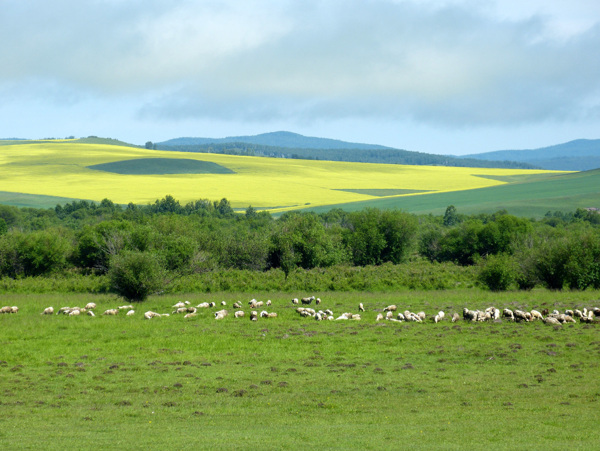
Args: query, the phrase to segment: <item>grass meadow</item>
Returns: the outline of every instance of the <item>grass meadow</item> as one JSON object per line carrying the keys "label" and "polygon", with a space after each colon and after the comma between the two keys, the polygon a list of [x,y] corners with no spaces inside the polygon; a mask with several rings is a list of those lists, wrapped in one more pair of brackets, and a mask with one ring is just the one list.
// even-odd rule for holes
{"label": "grass meadow", "polygon": [[[600,416],[600,324],[574,324],[557,328],[540,323],[438,323],[411,323],[375,322],[375,317],[387,304],[398,304],[399,310],[460,312],[462,308],[505,307],[564,309],[600,306],[599,291],[559,292],[544,291],[494,293],[473,289],[437,291],[377,292],[274,292],[253,294],[259,300],[271,299],[279,318],[251,321],[230,316],[220,321],[213,320],[214,309],[202,309],[196,318],[185,319],[180,315],[144,320],[143,311],[170,312],[177,301],[202,302],[242,302],[246,307],[250,294],[222,293],[154,296],[137,306],[135,316],[97,317],[41,316],[43,308],[98,303],[97,313],[124,303],[114,296],[83,294],[2,294],[1,305],[19,305],[19,313],[0,315],[0,449],[141,449],[405,449],[594,449],[599,444],[596,431]],[[298,316],[289,299],[308,294],[317,295],[337,316],[345,311],[356,312],[359,301],[367,308],[361,321],[316,321]]]}
{"label": "grass meadow", "polygon": [[[56,198],[74,198],[100,201],[105,198],[121,204],[133,203],[142,204],[150,203],[169,194],[184,203],[203,198],[217,200],[226,197],[233,207],[244,209],[251,205],[255,208],[278,212],[293,209],[383,199],[397,199],[407,197],[425,198],[435,193],[473,190],[501,185],[520,177],[544,177],[556,172],[548,171],[392,165],[270,158],[160,151],[131,147],[70,141],[3,144],[0,156],[0,192],[45,196],[48,202]],[[181,172],[190,172],[190,160],[212,164],[213,173],[194,174],[186,173],[165,173],[165,159],[169,159],[170,172],[176,172],[177,161],[181,162]],[[132,163],[135,169],[144,166],[141,174],[118,174],[130,171]],[[93,169],[93,167],[108,168],[115,172]],[[37,198],[36,202],[43,202],[45,198]]]}

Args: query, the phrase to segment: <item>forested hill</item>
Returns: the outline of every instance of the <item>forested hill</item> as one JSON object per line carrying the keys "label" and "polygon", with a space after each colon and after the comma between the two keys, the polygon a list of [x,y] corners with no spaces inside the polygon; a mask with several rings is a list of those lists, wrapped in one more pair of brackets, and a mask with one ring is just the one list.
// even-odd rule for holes
{"label": "forested hill", "polygon": [[[470,158],[461,158],[396,149],[375,145],[352,143],[335,140],[309,137],[287,132],[278,132],[254,136],[217,139],[203,138],[180,138],[154,144],[155,149],[189,152],[212,153],[280,158],[303,159],[392,164],[474,167],[513,168],[531,169],[536,167],[528,163],[505,161],[487,161]],[[267,142],[272,144],[263,144]]]}
{"label": "forested hill", "polygon": [[553,170],[567,170],[582,171],[600,168],[600,139],[590,140],[584,139],[580,139],[561,144],[537,149],[515,150],[503,150],[469,155],[465,155],[464,158],[475,158],[483,160],[493,161],[508,160],[527,163],[544,169]]}
{"label": "forested hill", "polygon": [[238,136],[215,139],[211,138],[178,138],[159,143],[156,146],[182,146],[216,144],[223,144],[242,143],[273,147],[279,147],[295,149],[391,149],[388,147],[370,144],[355,143],[332,139],[313,137],[309,137],[290,132],[281,131],[249,136]]}

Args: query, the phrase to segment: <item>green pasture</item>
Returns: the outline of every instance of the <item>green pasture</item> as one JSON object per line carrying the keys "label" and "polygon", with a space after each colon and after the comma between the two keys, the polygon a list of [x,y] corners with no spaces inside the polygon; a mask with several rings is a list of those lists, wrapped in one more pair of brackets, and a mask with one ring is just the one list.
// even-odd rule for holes
{"label": "green pasture", "polygon": [[529,217],[541,217],[549,211],[573,211],[578,208],[600,207],[600,169],[563,175],[550,175],[544,174],[527,176],[485,177],[510,182],[505,185],[469,190],[401,197],[393,197],[343,204],[309,208],[304,211],[326,212],[333,208],[341,208],[348,211],[358,211],[368,207],[383,209],[391,209],[395,208],[415,214],[443,214],[448,205],[454,205],[462,214],[491,213],[504,209],[513,215]]}
{"label": "green pasture", "polygon": [[137,158],[139,159],[128,160],[92,165],[87,167],[91,169],[125,175],[154,175],[177,174],[232,174],[236,172],[214,162],[186,159],[154,158]]}
{"label": "green pasture", "polygon": [[[2,294],[0,305],[19,305],[19,313],[0,315],[0,449],[420,449],[594,449],[598,445],[596,430],[600,416],[600,324],[574,324],[557,328],[538,323],[419,323],[375,322],[375,315],[389,304],[431,315],[443,309],[448,315],[465,307],[566,308],[600,306],[599,292],[554,292],[544,291],[496,293],[474,290],[441,291],[321,293],[288,292],[245,294],[227,293],[154,296],[136,308],[135,316],[102,317],[101,312],[124,303],[112,295],[50,294],[38,295]],[[143,320],[143,311],[170,312],[177,301],[226,303],[243,302],[246,311],[250,297],[274,302],[267,310],[277,312],[278,318],[254,322],[229,316],[220,322],[213,319],[214,309],[201,310],[196,318],[184,319],[182,315]],[[331,308],[336,317],[344,311],[356,312],[359,301],[366,307],[362,321],[316,321],[298,316],[289,299],[310,294],[323,298],[322,309]],[[80,305],[96,301],[98,317],[41,316],[43,308]]]}

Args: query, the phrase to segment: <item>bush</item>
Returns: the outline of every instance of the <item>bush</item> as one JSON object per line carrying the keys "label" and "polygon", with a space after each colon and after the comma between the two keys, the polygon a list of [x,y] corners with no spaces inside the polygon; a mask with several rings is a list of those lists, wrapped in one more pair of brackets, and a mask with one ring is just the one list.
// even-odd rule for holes
{"label": "bush", "polygon": [[489,288],[492,291],[506,291],[514,283],[516,275],[516,271],[514,262],[510,256],[503,254],[496,255],[490,255],[482,262],[478,276],[479,281]]}
{"label": "bush", "polygon": [[110,287],[112,291],[131,301],[143,301],[150,295],[164,288],[167,282],[166,273],[158,256],[154,253],[135,251],[124,251],[119,254],[112,257],[109,272]]}

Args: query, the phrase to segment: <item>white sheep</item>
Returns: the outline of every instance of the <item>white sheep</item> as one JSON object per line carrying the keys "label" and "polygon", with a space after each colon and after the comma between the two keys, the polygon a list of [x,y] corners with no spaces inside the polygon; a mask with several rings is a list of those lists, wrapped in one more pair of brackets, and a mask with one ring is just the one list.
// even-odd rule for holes
{"label": "white sheep", "polygon": [[298,298],[293,298],[291,302],[293,302],[291,303],[295,305],[299,304],[299,302]]}
{"label": "white sheep", "polygon": [[241,309],[242,308],[242,304],[240,302],[236,302],[233,304],[233,308],[237,309]]}
{"label": "white sheep", "polygon": [[392,312],[394,311],[388,311],[387,310],[385,319],[388,320],[392,318],[394,313]]}
{"label": "white sheep", "polygon": [[268,318],[276,318],[278,316],[276,312],[272,312],[268,313]]}
{"label": "white sheep", "polygon": [[190,318],[196,317],[197,315],[197,313],[195,312],[190,312],[192,313],[187,313],[184,317],[185,319]]}
{"label": "white sheep", "polygon": [[507,318],[508,320],[513,321],[515,320],[513,311],[507,308],[505,308],[502,313],[503,317]]}
{"label": "white sheep", "polygon": [[542,315],[539,311],[535,310],[531,310],[530,315],[531,313],[532,319],[533,320],[543,320],[543,316]]}
{"label": "white sheep", "polygon": [[124,306],[119,306],[118,309],[120,310],[131,309],[135,308],[131,305],[122,305]]}
{"label": "white sheep", "polygon": [[85,309],[87,310],[94,309],[96,308],[96,304],[94,302],[90,302],[86,304]]}
{"label": "white sheep", "polygon": [[226,310],[221,310],[217,312],[215,312],[215,319],[218,320],[225,318],[228,314],[228,311]]}
{"label": "white sheep", "polygon": [[383,314],[379,313],[376,317],[376,321],[380,321],[384,319],[384,318]]}
{"label": "white sheep", "polygon": [[243,312],[245,311],[239,310],[235,312],[234,315],[235,318],[240,318],[244,317],[245,313]]}
{"label": "white sheep", "polygon": [[41,315],[52,315],[54,313],[54,309],[51,305],[51,307],[45,308]]}
{"label": "white sheep", "polygon": [[198,303],[197,308],[209,308],[209,304],[208,302],[204,302],[199,304]]}
{"label": "white sheep", "polygon": [[185,303],[181,302],[177,302],[176,304],[171,307],[176,309],[180,308],[184,308],[186,306]]}
{"label": "white sheep", "polygon": [[403,313],[399,312],[396,319],[399,321],[405,321],[406,318],[405,317]]}
{"label": "white sheep", "polygon": [[93,311],[92,310],[88,310],[87,313],[88,316],[95,317],[95,315]]}
{"label": "white sheep", "polygon": [[270,306],[272,305],[272,301],[271,300],[267,300],[266,302],[266,306]]}
{"label": "white sheep", "polygon": [[129,310],[126,314],[126,316],[133,316],[135,314],[135,310]]}
{"label": "white sheep", "polygon": [[161,315],[155,312],[151,311],[148,311],[144,313],[144,318],[149,320],[150,319],[157,317],[161,317]]}
{"label": "white sheep", "polygon": [[397,310],[397,306],[395,305],[387,305],[389,306],[385,307],[383,311],[385,312],[390,311],[395,311]]}
{"label": "white sheep", "polygon": [[359,304],[358,308],[360,312],[364,312],[365,311],[364,307],[362,303],[359,303]]}
{"label": "white sheep", "polygon": [[117,309],[107,309],[103,314],[103,315],[114,316],[118,314],[119,312],[119,310]]}
{"label": "white sheep", "polygon": [[226,301],[221,301],[221,306],[226,306],[227,305]]}
{"label": "white sheep", "polygon": [[79,309],[76,309],[72,310],[69,314],[69,316],[79,316],[81,312]]}
{"label": "white sheep", "polygon": [[258,312],[256,311],[251,311],[250,316],[250,320],[253,321],[257,321],[258,316]]}
{"label": "white sheep", "polygon": [[453,315],[452,320],[453,323],[459,320],[460,319],[460,315],[459,314],[455,312]]}

